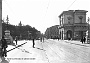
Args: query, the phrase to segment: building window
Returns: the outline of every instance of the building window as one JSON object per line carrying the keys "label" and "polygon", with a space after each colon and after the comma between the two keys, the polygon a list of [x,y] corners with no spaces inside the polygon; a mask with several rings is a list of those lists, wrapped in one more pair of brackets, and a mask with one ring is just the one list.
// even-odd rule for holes
{"label": "building window", "polygon": [[69,17],[66,18],[69,20],[71,20],[73,18],[69,16]]}
{"label": "building window", "polygon": [[69,16],[70,17],[67,17],[68,20],[68,24],[70,24],[70,20],[73,18]]}
{"label": "building window", "polygon": [[79,16],[80,22],[81,24],[82,22],[83,16]]}

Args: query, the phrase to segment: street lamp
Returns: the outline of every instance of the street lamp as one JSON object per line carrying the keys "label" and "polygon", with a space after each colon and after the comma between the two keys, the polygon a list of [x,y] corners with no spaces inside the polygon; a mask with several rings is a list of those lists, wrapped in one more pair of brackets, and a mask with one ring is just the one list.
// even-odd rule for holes
{"label": "street lamp", "polygon": [[7,24],[6,30],[8,30],[8,27],[9,19],[7,14],[7,20],[6,18]]}

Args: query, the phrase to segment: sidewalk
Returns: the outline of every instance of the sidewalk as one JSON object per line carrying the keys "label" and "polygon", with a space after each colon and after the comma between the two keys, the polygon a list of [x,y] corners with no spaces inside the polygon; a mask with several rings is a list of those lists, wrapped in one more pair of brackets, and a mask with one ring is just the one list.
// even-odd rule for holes
{"label": "sidewalk", "polygon": [[73,40],[63,40],[67,43],[69,43],[82,46],[89,47],[90,47],[90,44],[84,43],[82,45],[82,42]]}
{"label": "sidewalk", "polygon": [[61,42],[59,41],[64,42],[77,45],[88,47],[90,47],[90,44],[85,43],[84,45],[84,43],[82,44],[83,43],[78,40],[58,40],[60,41],[56,40],[50,39],[48,40],[54,41]]}
{"label": "sidewalk", "polygon": [[[26,44],[21,47],[18,48],[20,49],[16,48],[15,50],[8,52],[8,54],[6,58],[8,60],[9,59],[10,60],[9,63],[13,63],[11,62],[16,63],[30,63],[28,62],[33,63],[47,63],[48,62],[45,56],[45,53],[43,48],[42,47],[42,43],[39,41],[35,41],[35,48],[32,47],[32,41],[21,41],[21,43],[26,42],[28,42]],[[9,46],[8,49],[10,49],[14,47],[15,46]],[[17,53],[18,51],[18,55]],[[19,44],[20,44],[20,43],[19,42]]]}

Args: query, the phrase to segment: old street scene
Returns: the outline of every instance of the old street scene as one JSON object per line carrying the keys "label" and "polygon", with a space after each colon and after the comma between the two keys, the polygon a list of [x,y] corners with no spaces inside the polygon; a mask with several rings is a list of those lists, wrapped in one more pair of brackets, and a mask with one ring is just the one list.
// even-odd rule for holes
{"label": "old street scene", "polygon": [[89,4],[90,1],[88,0],[0,0],[0,63],[90,63],[90,9],[88,8]]}

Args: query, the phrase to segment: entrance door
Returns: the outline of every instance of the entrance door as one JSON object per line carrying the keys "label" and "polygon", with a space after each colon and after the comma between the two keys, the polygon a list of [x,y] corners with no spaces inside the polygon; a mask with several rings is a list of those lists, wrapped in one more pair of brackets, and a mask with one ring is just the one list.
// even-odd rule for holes
{"label": "entrance door", "polygon": [[67,32],[67,38],[69,41],[72,37],[72,32],[73,31],[69,30]]}

